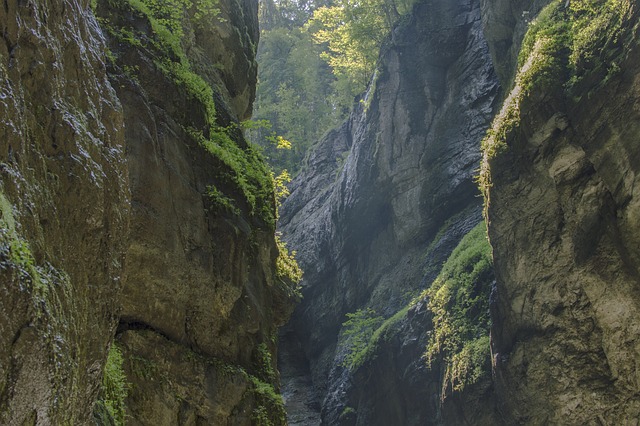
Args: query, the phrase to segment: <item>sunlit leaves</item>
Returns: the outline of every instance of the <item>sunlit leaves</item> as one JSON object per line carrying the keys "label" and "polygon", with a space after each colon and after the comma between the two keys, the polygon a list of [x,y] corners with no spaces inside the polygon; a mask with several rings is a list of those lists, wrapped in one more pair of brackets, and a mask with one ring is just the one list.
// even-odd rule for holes
{"label": "sunlit leaves", "polygon": [[383,8],[384,2],[380,0],[338,0],[332,7],[322,7],[316,10],[311,20],[307,23],[306,27],[313,35],[316,43],[326,43],[328,48],[321,56],[332,68],[336,76],[345,75],[358,84],[361,89],[365,87],[374,70],[381,43],[388,33],[391,23],[380,13]]}

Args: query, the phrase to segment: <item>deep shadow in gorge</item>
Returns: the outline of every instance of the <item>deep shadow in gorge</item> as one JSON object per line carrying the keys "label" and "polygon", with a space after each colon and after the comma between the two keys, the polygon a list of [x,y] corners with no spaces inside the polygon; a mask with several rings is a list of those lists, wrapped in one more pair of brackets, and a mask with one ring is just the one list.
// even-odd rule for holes
{"label": "deep shadow in gorge", "polygon": [[289,426],[311,426],[320,424],[321,396],[312,383],[309,362],[301,343],[289,326],[285,326],[280,330],[279,339],[278,367],[280,372],[281,390],[287,412],[287,418]]}

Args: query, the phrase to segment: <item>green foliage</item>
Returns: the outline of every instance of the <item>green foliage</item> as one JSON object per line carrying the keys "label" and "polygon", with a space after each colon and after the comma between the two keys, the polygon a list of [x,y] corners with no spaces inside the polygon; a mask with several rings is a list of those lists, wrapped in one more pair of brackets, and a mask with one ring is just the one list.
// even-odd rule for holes
{"label": "green foliage", "polygon": [[[202,0],[194,3],[184,0],[172,0],[168,3],[155,0],[127,0],[134,9],[146,16],[150,23],[153,31],[152,47],[162,53],[155,61],[158,68],[179,86],[183,88],[193,100],[205,106],[208,138],[203,130],[188,127],[187,131],[204,149],[221,162],[226,172],[221,178],[225,183],[237,186],[247,204],[249,215],[261,220],[271,228],[275,228],[275,212],[273,194],[273,184],[271,175],[262,158],[251,146],[239,146],[230,135],[236,130],[237,126],[221,127],[216,120],[216,110],[213,89],[203,78],[191,69],[191,65],[181,46],[182,26],[186,15],[193,14],[201,17],[208,13],[212,13],[216,3],[211,0]],[[209,186],[207,191],[214,204],[233,214],[237,214],[241,211],[229,194],[224,194],[219,186]],[[126,29],[119,32],[127,34],[134,30]],[[137,38],[134,34],[133,39],[147,40],[141,35]]]}
{"label": "green foliage", "polygon": [[252,412],[251,419],[253,424],[257,426],[272,426],[273,424],[269,416],[268,409],[264,406],[259,405]]}
{"label": "green foliage", "polygon": [[207,194],[209,198],[212,202],[217,208],[232,214],[236,216],[240,216],[240,211],[237,207],[234,200],[223,193],[214,185],[208,185],[207,188]]}
{"label": "green foliage", "polygon": [[580,79],[589,68],[605,68],[609,65],[617,50],[621,50],[625,29],[624,23],[631,16],[631,2],[627,0],[582,0],[571,2],[570,7],[572,30],[572,36],[571,53],[569,57],[570,63],[575,75]]}
{"label": "green foliage", "polygon": [[331,6],[318,8],[306,25],[307,29],[312,33],[316,42],[320,44],[326,44],[329,49],[320,55],[331,67],[337,76],[346,75],[355,86],[357,92],[362,91],[373,74],[380,47],[394,25],[403,13],[409,11],[412,1],[397,2],[393,0],[335,0]]}
{"label": "green foliage", "polygon": [[[28,241],[21,237],[18,231],[13,213],[13,206],[1,192],[0,195],[0,250],[3,255],[7,255],[9,259],[19,274],[20,282],[29,286],[34,291],[33,295],[38,299],[44,301],[49,293],[49,281],[48,276],[51,268],[50,265],[39,266],[37,264]],[[37,311],[38,317],[43,312]]]}
{"label": "green foliage", "polygon": [[147,8],[151,15],[159,24],[163,26],[179,39],[184,38],[183,20],[191,16],[195,24],[202,25],[206,25],[208,21],[219,16],[220,12],[218,0],[140,0]]}
{"label": "green foliage", "polygon": [[519,64],[522,69],[526,61],[534,52],[537,43],[545,47],[538,52],[537,66],[525,72],[538,81],[560,80],[560,84],[564,83],[570,89],[590,72],[597,72],[608,67],[620,49],[624,31],[624,21],[630,17],[631,3],[627,0],[572,0],[567,9],[565,2],[558,0],[547,6],[530,25],[519,55]]}
{"label": "green foliage", "polygon": [[491,158],[506,148],[508,135],[519,126],[519,111],[521,101],[535,92],[541,93],[573,89],[590,73],[601,73],[603,68],[613,73],[619,68],[613,59],[619,53],[621,41],[623,37],[624,21],[630,16],[631,6],[629,0],[572,0],[568,8],[563,0],[556,0],[543,9],[538,16],[530,25],[523,42],[518,61],[519,69],[511,95],[505,103],[504,113],[498,115],[483,144],[484,151]]}
{"label": "green foliage", "polygon": [[[415,300],[413,300],[389,318],[385,319],[381,317],[366,317],[366,315],[375,315],[374,311],[370,309],[357,311],[352,314],[347,314],[348,317],[355,315],[355,321],[350,323],[353,318],[343,324],[343,326],[349,322],[349,329],[353,331],[355,339],[347,339],[348,353],[345,359],[341,365],[352,370],[359,368],[367,361],[373,357],[380,343],[387,340],[394,335],[394,328],[406,315],[415,302]],[[351,332],[343,334],[350,337]],[[364,321],[361,320],[364,315]]]}
{"label": "green foliage", "polygon": [[[249,209],[249,215],[260,219],[273,229],[275,228],[276,215],[274,193],[274,180],[266,165],[259,154],[253,147],[249,146],[242,148],[235,143],[229,135],[227,129],[213,131],[210,138],[206,138],[201,131],[189,127],[187,131],[195,141],[220,162],[221,180],[239,189]],[[219,206],[235,214],[239,212],[238,208],[229,196],[212,186],[208,186],[208,193],[215,205]]]}
{"label": "green foliage", "polygon": [[462,390],[465,386],[475,383],[488,372],[489,354],[489,330],[490,326],[489,299],[493,277],[491,248],[488,242],[485,223],[483,221],[464,237],[445,263],[438,277],[424,294],[428,299],[428,309],[433,313],[433,326],[427,346],[425,356],[430,367],[437,358],[443,360],[446,365],[443,387],[443,394],[449,388],[455,391]]}
{"label": "green foliage", "polygon": [[252,382],[253,390],[257,402],[257,406],[252,413],[252,423],[257,426],[268,426],[286,424],[286,414],[283,401],[282,396],[277,393],[272,385],[261,380],[253,376],[249,376],[250,381]]}
{"label": "green foliage", "polygon": [[282,202],[290,193],[287,184],[291,182],[291,177],[286,169],[283,169],[280,174],[276,176],[276,175],[272,173],[272,177],[274,186],[275,193],[276,205],[279,208]]}
{"label": "green foliage", "polygon": [[380,46],[387,35],[393,22],[383,16],[380,12],[385,3],[380,0],[337,0],[331,7],[322,7],[316,10],[312,18],[307,24],[307,28],[312,34],[316,43],[321,44],[326,43],[329,50],[324,52],[320,55],[331,67],[337,76],[346,75],[357,88],[358,92],[363,90],[374,71]]}
{"label": "green foliage", "polygon": [[248,133],[250,140],[263,148],[267,160],[277,172],[286,168],[294,177],[299,171],[305,156],[312,144],[337,125],[347,116],[354,103],[354,98],[364,90],[373,73],[381,44],[398,18],[412,7],[414,0],[263,0],[260,11],[261,37],[257,58],[259,65],[259,82],[254,110],[255,119],[271,121],[274,131],[292,143],[292,150],[277,150],[268,139],[269,133],[263,130],[253,130]]}
{"label": "green foliage", "polygon": [[348,320],[342,324],[343,328],[343,335],[347,340],[348,350],[341,365],[350,369],[357,369],[366,360],[366,356],[370,341],[375,331],[384,321],[383,317],[377,316],[375,311],[370,308],[365,309],[360,309],[352,313],[346,313]]}
{"label": "green foliage", "polygon": [[276,259],[276,278],[290,296],[291,296],[298,300],[302,298],[301,289],[299,284],[302,279],[303,272],[295,259],[296,253],[295,251],[290,252],[283,241],[280,239],[280,235],[276,232],[276,243],[278,251],[278,256]]}
{"label": "green foliage", "polygon": [[[323,133],[343,119],[353,100],[352,96],[345,97],[334,88],[335,78],[328,67],[320,58],[322,47],[313,43],[310,35],[297,28],[275,28],[262,32],[257,55],[259,66],[258,84],[254,113],[255,120],[263,123],[268,122],[268,126],[251,128],[247,133],[248,138],[263,149],[267,159],[277,173],[286,168],[294,175],[299,171],[303,159],[310,146],[321,137]],[[291,142],[291,149],[280,149],[274,138],[276,133]]]}
{"label": "green foliage", "polygon": [[184,35],[183,32],[182,21],[185,13],[185,9],[189,6],[189,0],[140,0],[147,7],[154,19],[178,37],[180,38]]}
{"label": "green foliage", "polygon": [[344,421],[355,418],[356,414],[356,410],[353,408],[349,406],[345,406],[339,417],[339,420]]}
{"label": "green foliage", "polygon": [[310,17],[316,8],[322,6],[329,4],[333,0],[260,0],[259,18],[261,28],[269,31],[275,28],[286,28],[290,29],[302,26]]}
{"label": "green foliage", "polygon": [[254,360],[255,368],[260,379],[268,383],[275,383],[277,378],[275,370],[273,368],[273,362],[271,353],[265,342],[258,344],[255,350],[254,355]]}
{"label": "green foliage", "polygon": [[126,421],[126,407],[125,402],[130,387],[123,369],[123,358],[121,350],[114,341],[110,348],[106,362],[102,379],[101,400],[116,425],[125,425]]}
{"label": "green foliage", "polygon": [[224,132],[224,130],[216,125],[216,109],[211,86],[200,76],[192,71],[188,62],[186,59],[177,62],[167,58],[165,58],[156,62],[156,65],[177,84],[185,89],[194,101],[197,101],[205,107],[206,113],[207,124],[215,129],[214,131]]}

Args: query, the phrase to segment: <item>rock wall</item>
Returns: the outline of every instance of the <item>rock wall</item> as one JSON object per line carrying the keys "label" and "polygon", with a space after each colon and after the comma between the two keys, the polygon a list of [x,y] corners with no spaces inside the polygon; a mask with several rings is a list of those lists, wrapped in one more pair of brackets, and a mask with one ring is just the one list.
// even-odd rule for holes
{"label": "rock wall", "polygon": [[[112,1],[6,2],[0,11],[3,40],[0,47],[1,180],[0,287],[0,424],[117,424],[125,421],[129,424],[285,424],[284,412],[277,393],[279,378],[275,369],[276,328],[288,318],[294,298],[290,282],[275,268],[279,251],[274,237],[275,203],[270,175],[262,160],[245,141],[236,123],[250,114],[256,85],[257,1],[196,1],[191,5]],[[128,398],[114,401],[111,386],[114,379],[128,382]],[[123,362],[104,372],[105,361],[114,351],[123,355]]]}
{"label": "rock wall", "polygon": [[1,42],[0,47],[0,211],[0,424],[88,424],[97,397],[108,347],[117,326],[117,298],[122,286],[123,256],[127,243],[130,197],[124,150],[122,107],[107,78],[104,60],[105,41],[85,1],[6,1],[0,9]]}
{"label": "rock wall", "polygon": [[[638,110],[638,10],[636,2],[601,2],[586,11],[584,2],[552,2],[539,19],[541,29],[562,22],[546,39],[530,33],[532,51],[516,79],[516,84],[504,107],[512,106],[516,120],[507,127],[499,115],[493,129],[505,129],[503,140],[489,139],[486,147],[484,171],[488,207],[489,233],[494,250],[497,285],[497,300],[492,338],[496,386],[502,412],[508,424],[636,424],[639,414],[638,347],[639,231],[637,201],[639,115]],[[568,40],[569,44],[556,51],[544,41]],[[546,60],[549,51],[554,53],[552,62]],[[584,39],[584,30],[592,36]]]}
{"label": "rock wall", "polygon": [[[411,392],[420,385],[407,386],[394,399],[382,389],[402,390],[405,379],[433,374],[418,360],[426,345],[426,330],[410,325],[430,323],[428,316],[403,320],[398,345],[411,345],[407,352],[419,357],[408,367],[403,364],[408,358],[386,353],[401,349],[382,345],[380,352],[394,361],[374,364],[381,381],[366,381],[359,372],[343,367],[346,345],[341,330],[346,314],[367,307],[390,319],[434,280],[442,263],[464,235],[480,221],[480,201],[473,179],[480,157],[479,144],[490,122],[498,89],[482,27],[479,2],[462,0],[450,2],[424,1],[395,29],[390,43],[382,55],[373,84],[347,122],[320,141],[308,157],[306,167],[292,184],[291,194],[282,207],[281,228],[304,269],[303,298],[283,336],[286,346],[303,351],[303,356],[288,353],[283,355],[307,367],[313,386],[302,403],[286,391],[289,378],[284,378],[285,396],[293,404],[315,406],[325,424],[411,424],[437,415],[439,390],[432,396],[433,404],[424,404],[424,392]],[[292,379],[302,381],[298,367]],[[357,421],[347,410],[357,410]],[[396,368],[405,370],[399,379]],[[317,424],[301,419],[299,424]],[[439,376],[431,380],[441,384]]]}
{"label": "rock wall", "polygon": [[[275,274],[275,262],[278,252],[274,239],[275,206],[270,178],[267,169],[233,124],[250,110],[255,89],[256,67],[253,57],[257,40],[257,2],[246,3],[244,9],[234,2],[220,2],[220,13],[201,23],[191,10],[175,22],[183,36],[178,47],[165,50],[167,41],[158,36],[156,15],[125,2],[105,2],[98,10],[109,37],[111,53],[116,57],[112,67],[111,79],[123,104],[127,153],[132,195],[131,235],[127,253],[127,280],[121,296],[122,309],[116,341],[122,345],[128,379],[134,384],[127,400],[128,421],[138,424],[170,424],[176,421],[215,424],[253,424],[267,418],[276,425],[284,422],[284,413],[273,389],[279,385],[270,354],[275,354],[275,331],[287,318],[292,300]],[[214,89],[208,97],[199,92],[203,84]],[[261,382],[272,394],[262,394]],[[226,144],[230,151],[215,151]],[[131,34],[132,39],[123,39],[122,34]]]}

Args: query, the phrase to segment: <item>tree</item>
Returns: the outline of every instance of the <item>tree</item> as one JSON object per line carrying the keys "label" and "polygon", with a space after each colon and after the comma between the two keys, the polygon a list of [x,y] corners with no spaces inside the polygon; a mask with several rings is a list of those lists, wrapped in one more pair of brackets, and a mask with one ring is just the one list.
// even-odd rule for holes
{"label": "tree", "polygon": [[[259,67],[257,92],[253,115],[256,120],[269,120],[271,129],[261,128],[253,129],[247,134],[252,142],[261,146],[270,164],[277,172],[288,168],[292,175],[296,174],[309,147],[327,131],[346,117],[354,103],[354,97],[364,90],[372,75],[382,42],[387,36],[393,24],[414,0],[260,0],[261,40],[257,54]],[[277,149],[273,143],[273,132],[292,142],[292,150]]]}
{"label": "tree", "polygon": [[[310,35],[298,28],[290,29],[279,27],[262,33],[258,54],[259,70],[259,81],[253,116],[255,120],[268,120],[272,126],[268,129],[258,128],[248,133],[250,140],[263,147],[265,155],[276,172],[287,168],[293,175],[297,172],[308,149],[314,141],[318,140],[326,130],[334,126],[342,119],[347,108],[336,95],[334,87],[335,78],[327,64],[320,57],[323,47],[314,43]],[[292,150],[280,150],[275,148],[271,138],[273,132],[292,142]],[[353,102],[351,96],[347,102]]]}
{"label": "tree", "polygon": [[307,23],[306,28],[313,34],[314,40],[318,43],[327,43],[328,50],[320,55],[331,67],[336,76],[347,76],[350,81],[354,83],[358,91],[362,91],[373,73],[380,46],[389,31],[389,22],[379,13],[381,0],[338,0],[334,6],[320,8],[315,11],[311,20]]}
{"label": "tree", "polygon": [[314,40],[318,43],[327,45],[328,50],[321,55],[331,67],[338,78],[345,76],[353,83],[355,94],[361,92],[366,86],[374,71],[381,44],[399,18],[401,14],[406,13],[412,5],[413,0],[335,0],[331,6],[325,6],[317,8],[306,25],[307,30],[313,34]]}

